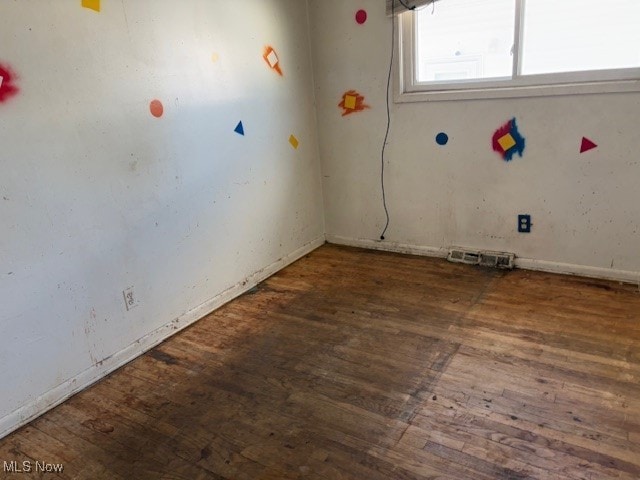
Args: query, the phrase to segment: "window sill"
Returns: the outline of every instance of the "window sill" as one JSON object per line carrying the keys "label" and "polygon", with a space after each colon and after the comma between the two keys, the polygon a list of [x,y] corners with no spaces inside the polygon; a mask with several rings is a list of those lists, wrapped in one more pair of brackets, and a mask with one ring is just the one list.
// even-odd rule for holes
{"label": "window sill", "polygon": [[425,102],[511,98],[545,97],[549,96],[591,94],[636,92],[640,92],[640,80],[620,80],[618,81],[607,81],[527,86],[513,86],[465,88],[440,90],[425,90],[417,89],[397,92],[394,99],[395,103]]}

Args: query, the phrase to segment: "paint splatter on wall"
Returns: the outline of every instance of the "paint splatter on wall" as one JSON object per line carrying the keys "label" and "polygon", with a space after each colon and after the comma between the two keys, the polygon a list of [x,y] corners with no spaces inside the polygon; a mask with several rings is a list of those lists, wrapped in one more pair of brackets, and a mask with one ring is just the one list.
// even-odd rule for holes
{"label": "paint splatter on wall", "polygon": [[435,140],[436,138],[436,143],[441,146],[447,145],[447,144],[449,140],[449,136],[444,132],[441,132],[436,135]]}
{"label": "paint splatter on wall", "polygon": [[264,50],[263,57],[266,62],[272,70],[276,71],[280,76],[284,76],[280,65],[280,61],[276,52],[271,46],[267,46]]}
{"label": "paint splatter on wall", "polygon": [[7,66],[0,64],[0,103],[4,103],[19,92],[19,88],[15,84],[16,76],[11,69]]}
{"label": "paint splatter on wall", "polygon": [[581,145],[580,149],[580,153],[584,153],[595,148],[597,148],[597,144],[591,140],[585,137],[582,137]]}
{"label": "paint splatter on wall", "polygon": [[355,90],[350,90],[344,94],[341,101],[338,106],[343,109],[342,117],[353,113],[362,111],[370,107],[364,103],[365,97],[361,95]]}
{"label": "paint splatter on wall", "polygon": [[356,12],[355,19],[358,24],[361,25],[365,23],[367,19],[367,13],[366,11],[361,9]]}
{"label": "paint splatter on wall", "polygon": [[100,0],[81,0],[81,6],[95,11],[100,13]]}
{"label": "paint splatter on wall", "polygon": [[498,129],[493,135],[492,142],[493,150],[499,153],[505,161],[510,161],[517,152],[521,158],[525,148],[525,140],[519,132],[517,126],[515,117],[513,118]]}
{"label": "paint splatter on wall", "polygon": [[150,111],[153,116],[157,118],[161,117],[163,115],[164,109],[162,102],[159,100],[155,99],[150,102]]}

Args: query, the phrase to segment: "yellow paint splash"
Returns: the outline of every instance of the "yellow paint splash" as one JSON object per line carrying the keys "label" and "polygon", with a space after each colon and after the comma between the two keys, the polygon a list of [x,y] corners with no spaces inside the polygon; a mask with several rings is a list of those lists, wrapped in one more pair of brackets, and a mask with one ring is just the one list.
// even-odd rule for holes
{"label": "yellow paint splash", "polygon": [[91,9],[97,12],[100,12],[100,0],[81,0],[81,6],[85,8]]}

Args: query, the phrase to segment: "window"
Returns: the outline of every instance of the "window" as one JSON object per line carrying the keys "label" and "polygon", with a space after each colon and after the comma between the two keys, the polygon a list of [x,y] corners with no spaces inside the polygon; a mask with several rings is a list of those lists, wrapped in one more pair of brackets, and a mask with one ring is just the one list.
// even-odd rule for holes
{"label": "window", "polygon": [[413,96],[427,95],[432,99],[485,98],[622,91],[640,91],[640,0],[481,0],[441,0],[435,4],[401,15],[401,67],[400,78],[401,92]]}

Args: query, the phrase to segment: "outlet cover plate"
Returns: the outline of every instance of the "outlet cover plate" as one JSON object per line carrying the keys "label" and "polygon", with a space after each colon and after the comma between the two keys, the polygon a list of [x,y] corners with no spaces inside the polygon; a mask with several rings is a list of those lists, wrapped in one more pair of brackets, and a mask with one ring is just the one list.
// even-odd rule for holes
{"label": "outlet cover plate", "polygon": [[531,221],[531,215],[527,214],[520,214],[522,215],[518,215],[518,232],[521,233],[530,233],[532,224]]}

